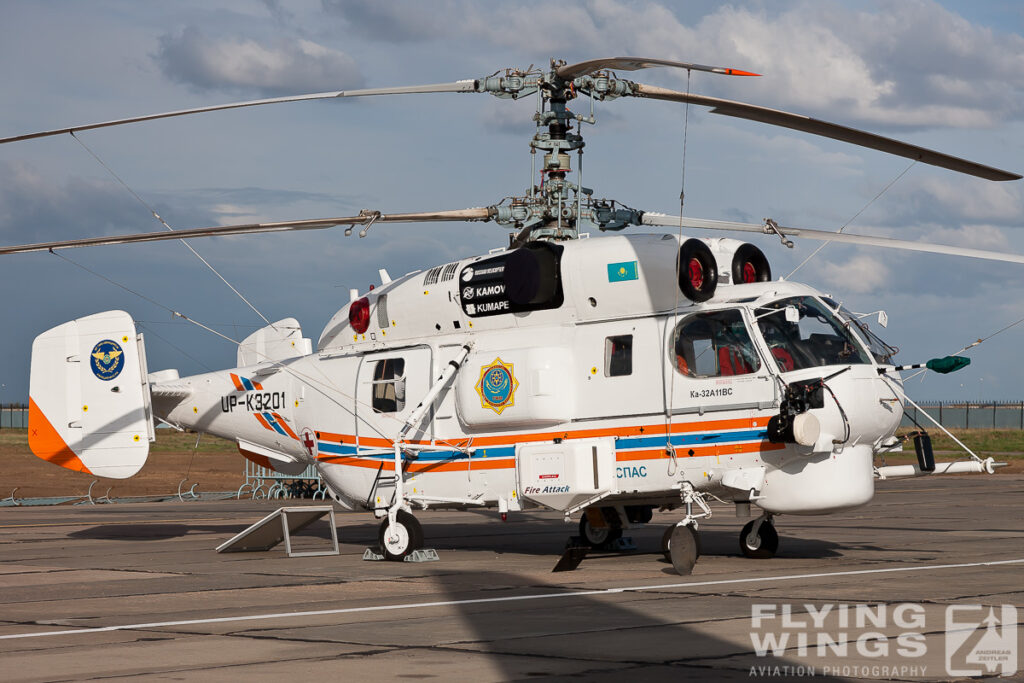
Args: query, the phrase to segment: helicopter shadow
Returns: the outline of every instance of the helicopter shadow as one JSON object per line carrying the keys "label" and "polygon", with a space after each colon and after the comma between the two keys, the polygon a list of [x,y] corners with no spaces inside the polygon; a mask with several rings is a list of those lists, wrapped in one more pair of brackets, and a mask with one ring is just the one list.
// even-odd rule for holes
{"label": "helicopter shadow", "polygon": [[[689,593],[566,595],[566,586],[505,572],[455,572],[435,575],[435,580],[455,607],[461,627],[452,630],[458,636],[443,646],[450,651],[483,653],[502,680],[561,680],[620,681],[625,679],[677,681],[683,679],[726,681],[750,680],[752,667],[798,667],[800,663],[782,656],[758,657],[752,647],[750,633],[750,598],[743,596],[708,596]],[[841,679],[819,674],[815,680],[836,681]],[[523,594],[539,596],[533,599],[520,599]],[[696,614],[707,615],[707,619],[694,618]]]}

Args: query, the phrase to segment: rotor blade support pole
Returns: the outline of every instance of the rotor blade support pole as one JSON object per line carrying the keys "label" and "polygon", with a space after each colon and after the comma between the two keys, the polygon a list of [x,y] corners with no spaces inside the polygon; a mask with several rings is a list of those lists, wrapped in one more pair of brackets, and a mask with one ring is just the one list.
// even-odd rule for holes
{"label": "rotor blade support pole", "polygon": [[460,368],[473,347],[473,342],[469,342],[462,347],[456,357],[446,365],[441,374],[403,424],[394,443],[395,491],[395,501],[388,511],[388,516],[391,524],[395,523],[398,510],[407,505],[405,492],[404,481],[403,447],[407,436],[422,420],[432,407],[438,396],[449,384]]}

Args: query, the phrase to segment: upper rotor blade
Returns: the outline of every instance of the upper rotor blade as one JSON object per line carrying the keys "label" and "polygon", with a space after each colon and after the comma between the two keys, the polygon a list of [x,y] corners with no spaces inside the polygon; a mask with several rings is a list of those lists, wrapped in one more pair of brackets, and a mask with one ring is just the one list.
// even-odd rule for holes
{"label": "upper rotor blade", "polygon": [[[886,238],[826,231],[778,226],[779,232],[787,236],[793,236],[822,241],[833,241],[861,245],[957,256],[1024,264],[1024,255],[975,249]],[[748,232],[764,234],[777,234],[763,225],[756,224],[682,217],[656,213],[644,213],[641,220],[643,224],[666,227]]]}
{"label": "upper rotor blade", "polygon": [[651,58],[639,57],[613,57],[592,60],[561,66],[556,69],[556,75],[565,80],[571,80],[579,76],[586,75],[604,69],[614,69],[626,71],[633,71],[646,68],[665,66],[716,73],[726,75],[749,76],[760,76],[760,74],[723,67],[718,67]]}
{"label": "upper rotor blade", "polygon": [[451,92],[473,92],[476,88],[476,80],[470,79],[455,82],[414,86],[334,91],[239,102],[152,114],[20,135],[0,139],[0,144],[114,126],[166,118],[223,110],[290,102],[382,95]]}
{"label": "upper rotor blade", "polygon": [[962,173],[991,180],[1003,181],[1022,179],[1021,175],[970,161],[925,148],[863,131],[801,115],[745,103],[678,91],[637,83],[635,95],[655,99],[696,104],[711,107],[714,113],[752,120],[822,136],[873,149]]}
{"label": "upper rotor blade", "polygon": [[487,207],[433,212],[393,214],[385,215],[378,212],[366,212],[358,216],[279,222],[217,226],[168,231],[109,236],[0,247],[0,255],[92,246],[98,246],[204,237],[225,236],[328,228],[340,225],[356,225],[376,223],[467,221],[487,221],[491,215],[491,210]]}

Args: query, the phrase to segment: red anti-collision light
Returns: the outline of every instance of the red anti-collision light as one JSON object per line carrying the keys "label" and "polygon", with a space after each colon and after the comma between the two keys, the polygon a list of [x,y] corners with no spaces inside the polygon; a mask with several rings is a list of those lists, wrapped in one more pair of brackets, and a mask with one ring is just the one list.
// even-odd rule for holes
{"label": "red anti-collision light", "polygon": [[351,303],[349,311],[349,322],[354,331],[359,334],[365,333],[368,328],[370,319],[370,309],[368,297],[363,297]]}

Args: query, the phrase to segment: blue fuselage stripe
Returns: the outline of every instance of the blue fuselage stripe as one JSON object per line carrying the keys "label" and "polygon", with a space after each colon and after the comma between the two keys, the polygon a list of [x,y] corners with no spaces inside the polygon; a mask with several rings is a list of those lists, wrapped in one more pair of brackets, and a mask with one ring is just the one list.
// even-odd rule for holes
{"label": "blue fuselage stripe", "polygon": [[[763,429],[755,429],[731,432],[673,435],[670,442],[675,446],[691,446],[758,441],[765,439],[766,433]],[[427,462],[445,461],[454,459],[514,457],[516,448],[514,445],[474,449],[471,456],[458,450],[425,451],[418,454],[417,460]],[[379,447],[358,447],[354,445],[320,440],[317,445],[320,453],[335,455],[348,455],[371,459],[389,460],[393,458],[393,451],[383,450]],[[664,447],[666,443],[664,435],[658,436],[619,438],[615,445],[615,451],[621,451]],[[280,430],[270,416],[264,413],[271,425]]]}

